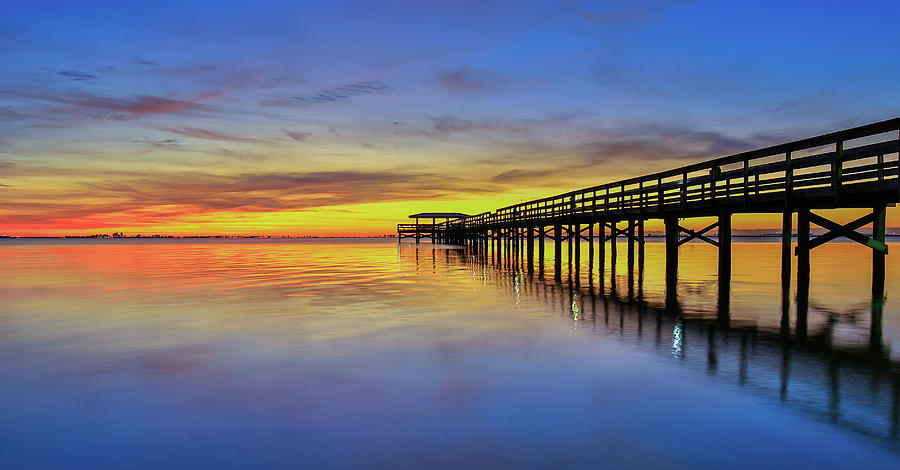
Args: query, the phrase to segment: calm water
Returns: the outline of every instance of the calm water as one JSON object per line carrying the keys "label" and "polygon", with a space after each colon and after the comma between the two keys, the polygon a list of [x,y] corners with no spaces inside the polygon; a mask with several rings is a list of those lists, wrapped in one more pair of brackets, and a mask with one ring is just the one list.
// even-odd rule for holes
{"label": "calm water", "polygon": [[0,468],[318,467],[651,468],[896,468],[900,463],[900,310],[900,259],[888,255],[887,300],[882,307],[870,298],[871,255],[865,247],[847,243],[828,244],[813,251],[809,310],[800,330],[794,298],[782,310],[779,243],[746,240],[735,244],[730,309],[724,313],[717,307],[716,248],[696,243],[682,246],[677,303],[666,305],[663,244],[647,242],[644,272],[628,276],[622,242],[615,273],[610,272],[609,250],[602,278],[583,244],[578,272],[564,260],[561,282],[513,263],[498,266],[460,248],[379,241],[164,240],[160,241],[0,242]]}

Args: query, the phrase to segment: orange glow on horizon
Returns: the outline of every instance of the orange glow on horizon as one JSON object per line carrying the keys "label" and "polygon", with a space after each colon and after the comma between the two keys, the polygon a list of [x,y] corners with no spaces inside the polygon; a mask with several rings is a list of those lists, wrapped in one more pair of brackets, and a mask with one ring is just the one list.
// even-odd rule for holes
{"label": "orange glow on horizon", "polygon": [[[416,201],[345,206],[300,212],[208,212],[165,217],[146,217],[146,211],[45,222],[8,223],[0,225],[0,235],[31,237],[122,233],[126,235],[201,236],[232,235],[344,237],[374,237],[396,234],[396,224],[409,222],[408,214],[424,211],[456,211],[474,214],[520,201],[499,195],[484,198],[482,202],[472,199],[433,201]],[[771,230],[775,232],[781,231],[781,214],[734,214],[732,227],[736,230]],[[839,209],[820,211],[836,221],[845,223],[865,213],[865,209]],[[649,219],[644,226],[648,232],[663,231],[662,220]],[[713,218],[692,218],[685,221],[685,226],[698,226],[712,222]],[[897,208],[888,208],[888,228],[897,216]]]}

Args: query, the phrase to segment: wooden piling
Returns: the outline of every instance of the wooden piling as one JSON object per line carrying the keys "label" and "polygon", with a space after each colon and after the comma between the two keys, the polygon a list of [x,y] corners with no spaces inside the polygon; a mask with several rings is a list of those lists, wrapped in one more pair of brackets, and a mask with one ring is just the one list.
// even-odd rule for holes
{"label": "wooden piling", "polygon": [[594,242],[593,244],[594,236],[594,224],[592,221],[588,226],[588,251],[589,263],[591,267],[593,266],[594,252]]}
{"label": "wooden piling", "polygon": [[810,238],[810,211],[808,208],[798,209],[797,232],[797,255],[798,259],[797,268],[797,285],[798,297],[801,293],[808,293],[810,274],[810,250],[809,246]]}
{"label": "wooden piling", "polygon": [[637,227],[637,238],[638,248],[639,270],[642,271],[645,252],[645,233],[644,220],[639,220]]}
{"label": "wooden piling", "polygon": [[727,320],[729,317],[730,303],[730,290],[732,255],[731,224],[732,214],[727,212],[719,215],[718,236],[718,311],[720,320]]}
{"label": "wooden piling", "polygon": [[797,290],[796,294],[797,312],[797,317],[795,330],[798,337],[805,338],[807,333],[808,302],[809,298],[810,266],[810,212],[809,208],[802,208],[797,211],[798,215],[797,222],[797,255],[798,259],[797,268]]}
{"label": "wooden piling", "polygon": [[526,227],[527,235],[527,257],[529,269],[530,270],[532,269],[534,256],[534,228],[535,227],[531,226]]}
{"label": "wooden piling", "polygon": [[576,275],[580,274],[580,262],[581,232],[581,224],[574,224],[574,232],[572,232],[572,237],[570,243],[574,245],[574,264]]}
{"label": "wooden piling", "polygon": [[668,217],[664,219],[665,229],[666,273],[666,280],[667,288],[674,290],[677,283],[678,261],[678,219],[675,217]]}
{"label": "wooden piling", "polygon": [[538,258],[539,272],[543,275],[544,265],[545,241],[546,233],[546,228],[543,224],[539,226],[538,249]]}
{"label": "wooden piling", "polygon": [[[872,289],[873,301],[882,299],[884,295],[885,273],[885,252],[877,249],[873,249],[873,262]],[[885,242],[886,230],[886,205],[880,204],[873,207],[873,240],[883,243]]]}
{"label": "wooden piling", "polygon": [[562,226],[557,224],[553,229],[554,247],[555,251],[554,256],[554,276],[557,280],[561,279],[561,268],[562,246],[561,247],[562,239]]}
{"label": "wooden piling", "polygon": [[627,231],[628,255],[627,253],[628,260],[627,260],[629,272],[633,272],[635,257],[635,236],[636,220],[627,220]]}
{"label": "wooden piling", "polygon": [[601,222],[598,226],[598,273],[599,271],[598,278],[602,285],[605,268],[606,228],[605,222]]}
{"label": "wooden piling", "polygon": [[792,263],[791,247],[792,247],[792,211],[784,211],[782,219],[782,243],[781,272],[783,297],[787,298],[790,288],[790,283]]}
{"label": "wooden piling", "polygon": [[616,224],[612,223],[610,227],[610,260],[611,268],[614,269],[615,267],[617,255],[617,248],[616,243],[617,241]]}
{"label": "wooden piling", "polygon": [[635,236],[636,220],[627,220],[627,242],[628,246],[627,261],[627,272],[628,294],[629,299],[634,298],[634,275],[635,253]]}

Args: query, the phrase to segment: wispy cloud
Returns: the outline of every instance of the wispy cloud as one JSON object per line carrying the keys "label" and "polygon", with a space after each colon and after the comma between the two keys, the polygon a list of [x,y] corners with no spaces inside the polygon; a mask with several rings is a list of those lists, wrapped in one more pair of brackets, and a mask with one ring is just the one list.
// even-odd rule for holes
{"label": "wispy cloud", "polygon": [[183,139],[175,137],[177,138],[169,138],[157,140],[143,140],[133,141],[136,143],[147,144],[152,147],[169,150],[183,150]]}
{"label": "wispy cloud", "polygon": [[459,68],[445,73],[439,74],[436,78],[437,83],[449,92],[456,93],[462,93],[482,91],[495,89],[501,85],[503,81],[496,77],[486,73],[474,71],[468,66],[464,66]]}
{"label": "wispy cloud", "polygon": [[526,129],[528,125],[520,125],[510,122],[504,122],[498,119],[488,119],[477,121],[463,118],[453,115],[444,115],[440,116],[429,116],[428,119],[432,121],[432,126],[435,131],[447,134],[451,133],[460,132],[497,131],[512,133],[520,132]]}
{"label": "wispy cloud", "polygon": [[87,108],[97,108],[137,115],[144,114],[169,114],[192,108],[198,107],[200,102],[221,96],[222,92],[215,92],[184,100],[153,96],[137,96],[133,98],[114,98],[84,95],[70,99],[60,99],[59,101],[68,103]]}
{"label": "wispy cloud", "polygon": [[282,128],[281,130],[290,138],[295,141],[301,143],[305,143],[307,138],[311,136],[313,133],[305,132],[300,132],[292,131]]}
{"label": "wispy cloud", "polygon": [[[261,161],[267,158],[266,154],[250,150],[238,150],[222,147],[215,146],[211,147],[203,144],[194,144],[179,137],[170,138],[155,140],[143,140],[133,141],[133,143],[140,144],[144,144],[148,147],[141,153],[146,153],[159,150],[203,154],[224,157],[231,159],[250,161]],[[221,139],[208,139],[211,140],[223,140]]]}
{"label": "wispy cloud", "polygon": [[445,138],[455,134],[469,135],[482,133],[487,134],[499,134],[510,135],[524,133],[541,126],[558,124],[563,123],[575,116],[574,114],[544,119],[503,119],[499,118],[469,119],[454,115],[425,116],[430,125],[422,126],[396,121],[392,123],[392,130],[394,135],[403,136],[422,136],[432,138]]}
{"label": "wispy cloud", "polygon": [[26,119],[28,116],[19,112],[15,110],[10,106],[0,108],[0,122],[7,121],[5,122],[20,121]]}
{"label": "wispy cloud", "polygon": [[356,96],[376,94],[384,94],[394,91],[396,88],[381,81],[362,81],[320,90],[312,93],[302,94],[287,97],[287,98],[269,101],[269,104],[273,104],[305,106],[343,101]]}
{"label": "wispy cloud", "polygon": [[54,104],[64,105],[45,110],[39,115],[44,119],[63,119],[72,117],[83,118],[84,112],[92,110],[115,113],[111,115],[96,116],[123,120],[132,119],[147,115],[171,114],[189,110],[210,110],[202,102],[216,98],[223,95],[224,91],[217,91],[206,93],[187,99],[177,99],[165,97],[148,95],[138,95],[131,97],[111,97],[82,92],[67,93],[54,90],[33,91],[25,90],[0,90],[0,97],[29,100]]}
{"label": "wispy cloud", "polygon": [[167,127],[159,128],[161,130],[188,137],[210,140],[237,142],[249,143],[260,142],[260,139],[253,138],[230,134],[218,131],[188,126],[175,128]]}
{"label": "wispy cloud", "polygon": [[492,177],[491,180],[497,182],[503,183],[526,182],[533,182],[539,180],[545,182],[547,182],[548,176],[565,170],[541,168],[543,169],[515,169],[502,172]]}
{"label": "wispy cloud", "polygon": [[69,78],[76,81],[85,81],[97,79],[98,77],[94,75],[87,73],[74,70],[65,70],[57,72],[60,75]]}
{"label": "wispy cloud", "polygon": [[139,59],[132,59],[129,61],[135,64],[157,67],[160,65],[155,62],[149,60]]}

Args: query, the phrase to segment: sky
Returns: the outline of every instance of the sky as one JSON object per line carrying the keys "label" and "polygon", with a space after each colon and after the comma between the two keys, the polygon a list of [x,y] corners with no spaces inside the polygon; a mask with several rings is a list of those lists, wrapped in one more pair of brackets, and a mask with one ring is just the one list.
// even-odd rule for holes
{"label": "sky", "polygon": [[[375,235],[392,233],[408,214],[425,211],[482,212],[514,203],[897,116],[900,112],[900,2],[545,1],[330,1],[56,2],[3,0],[0,13],[0,235],[51,235],[104,233],[149,234]],[[734,226],[748,228],[779,227],[780,217],[745,216]]]}

